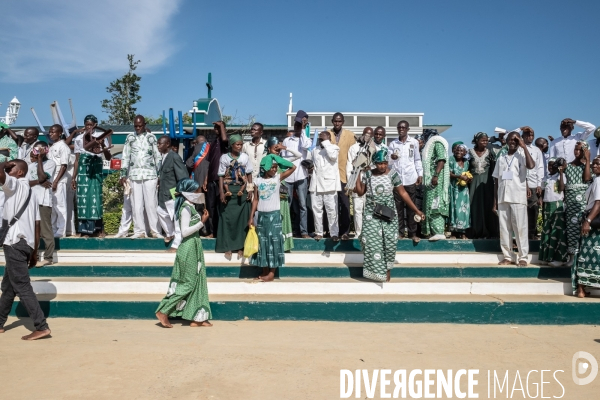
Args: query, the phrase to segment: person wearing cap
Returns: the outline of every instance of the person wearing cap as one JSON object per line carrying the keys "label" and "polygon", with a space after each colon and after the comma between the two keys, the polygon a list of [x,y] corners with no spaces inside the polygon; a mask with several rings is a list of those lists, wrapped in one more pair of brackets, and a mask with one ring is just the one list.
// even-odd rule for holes
{"label": "person wearing cap", "polygon": [[[406,120],[402,120],[397,123],[398,138],[391,142],[389,148],[389,153],[391,168],[395,170],[400,175],[404,188],[409,195],[414,204],[417,200],[417,187],[421,186],[423,175],[423,170],[420,152],[420,143],[415,138],[411,138],[408,134],[409,128],[409,124]],[[404,238],[406,229],[409,237],[416,242],[420,240],[417,234],[418,225],[414,218],[414,213],[396,192],[394,193],[397,211],[399,218],[399,238]]]}
{"label": "person wearing cap", "polygon": [[[139,115],[134,118],[134,126],[135,132],[127,135],[122,154],[121,182],[123,186],[128,179],[131,186],[131,196],[133,208],[134,235],[130,238],[145,238],[148,231],[153,238],[164,238],[158,231],[157,192],[158,180],[162,159],[157,147],[157,141],[155,135],[147,131],[144,117]],[[144,210],[147,217],[149,227],[145,225]]]}
{"label": "person wearing cap", "polygon": [[516,263],[519,266],[527,266],[528,260],[529,244],[527,234],[527,170],[535,168],[535,163],[518,131],[512,131],[507,136],[508,151],[497,160],[492,176],[496,179],[495,184],[493,212],[497,212],[499,218],[500,232],[500,243],[504,259],[498,265],[508,265],[512,263],[512,237],[514,233],[518,248],[518,255]]}
{"label": "person wearing cap", "polygon": [[353,131],[343,129],[344,117],[341,112],[336,112],[333,116],[331,121],[334,127],[329,131],[331,134],[331,144],[339,146],[338,166],[341,189],[337,194],[338,199],[339,221],[339,232],[342,240],[349,240],[348,234],[350,227],[350,202],[345,190],[347,175],[347,158],[349,149],[356,141]]}
{"label": "person wearing cap", "polygon": [[323,238],[323,209],[325,209],[329,226],[329,230],[332,240],[335,242],[339,241],[338,210],[338,193],[341,189],[338,163],[340,151],[339,147],[331,143],[331,132],[324,131],[319,134],[318,145],[308,154],[308,159],[312,160],[314,165],[311,176],[310,188],[312,208],[314,219],[315,231],[315,235],[314,239],[318,241]]}
{"label": "person wearing cap", "polygon": [[[348,182],[353,171],[353,163],[362,147],[366,146],[368,142],[373,135],[373,128],[369,127],[363,128],[363,133],[359,140],[349,148],[347,160],[347,167],[346,169]],[[354,190],[352,194],[353,216],[355,233],[357,238],[361,235],[362,230],[365,196],[359,196]]]}
{"label": "person wearing cap", "polygon": [[38,140],[39,132],[38,128],[34,127],[30,127],[24,130],[23,136],[24,140],[22,144],[19,149],[18,158],[24,160],[27,164],[31,164],[30,154],[33,148],[33,146]]}
{"label": "person wearing cap", "polygon": [[[549,156],[553,158],[564,158],[569,163],[575,159],[574,153],[574,149],[578,141],[586,141],[589,136],[596,130],[596,126],[590,123],[566,118],[561,121],[560,125],[561,137],[554,140],[549,152]],[[576,125],[584,129],[584,131],[574,134],[571,133]]]}
{"label": "person wearing cap", "polygon": [[[308,234],[307,209],[308,185],[308,174],[306,168],[301,164],[307,157],[308,151],[312,145],[311,140],[305,135],[304,130],[308,122],[308,114],[302,110],[299,110],[294,119],[294,134],[284,139],[283,144],[286,148],[282,153],[282,157],[288,159],[296,156],[290,151],[290,149],[302,155],[302,157],[293,161],[296,168],[294,172],[284,180],[288,183],[290,205],[294,212],[294,217],[292,224],[294,234],[303,238],[311,238]],[[292,195],[296,191],[296,197]]]}

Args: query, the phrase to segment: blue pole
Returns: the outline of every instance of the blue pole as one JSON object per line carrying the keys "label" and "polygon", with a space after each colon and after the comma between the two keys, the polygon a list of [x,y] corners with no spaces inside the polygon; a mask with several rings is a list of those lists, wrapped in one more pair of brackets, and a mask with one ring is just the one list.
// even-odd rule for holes
{"label": "blue pole", "polygon": [[184,135],[183,126],[182,116],[182,111],[178,111],[179,127],[179,133],[180,135]]}
{"label": "blue pole", "polygon": [[175,138],[175,130],[174,115],[173,110],[171,107],[169,110],[169,134],[170,138]]}

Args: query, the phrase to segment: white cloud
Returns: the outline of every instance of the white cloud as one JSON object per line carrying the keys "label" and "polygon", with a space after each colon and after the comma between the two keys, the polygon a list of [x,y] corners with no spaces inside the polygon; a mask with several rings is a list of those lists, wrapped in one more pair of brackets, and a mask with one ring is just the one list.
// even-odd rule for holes
{"label": "white cloud", "polygon": [[169,31],[182,0],[105,0],[99,1],[85,0],[30,0],[4,2],[0,7],[0,13],[3,17],[0,34],[0,80],[15,83],[46,81],[59,76],[90,76],[113,72],[125,72],[127,65],[126,54],[133,54],[142,61],[139,65],[140,72],[153,70],[163,64],[176,49]]}

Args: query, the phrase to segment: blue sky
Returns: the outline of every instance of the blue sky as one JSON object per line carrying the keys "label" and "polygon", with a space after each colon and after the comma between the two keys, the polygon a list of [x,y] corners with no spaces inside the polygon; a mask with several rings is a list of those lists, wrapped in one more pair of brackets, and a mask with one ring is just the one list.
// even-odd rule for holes
{"label": "blue sky", "polygon": [[34,124],[29,108],[34,106],[44,123],[50,122],[49,103],[58,99],[65,111],[68,97],[73,99],[79,119],[90,112],[104,118],[100,106],[107,84],[127,71],[126,53],[133,53],[140,59],[141,95],[138,112],[156,116],[170,107],[187,112],[193,100],[206,95],[206,73],[213,72],[214,96],[218,98],[225,112],[246,119],[250,114],[263,123],[284,124],[290,91],[294,94],[294,110],[394,112],[425,112],[425,123],[454,125],[445,135],[450,140],[469,140],[476,131],[492,132],[495,126],[510,128],[530,124],[538,135],[558,135],[559,120],[568,117],[600,124],[598,66],[600,62],[598,23],[600,2],[594,1],[360,1],[310,1],[296,2],[268,1],[111,0],[88,2],[31,0],[26,2],[2,2],[3,27],[0,41],[3,51],[0,75],[1,114],[15,94],[23,104],[17,125]]}

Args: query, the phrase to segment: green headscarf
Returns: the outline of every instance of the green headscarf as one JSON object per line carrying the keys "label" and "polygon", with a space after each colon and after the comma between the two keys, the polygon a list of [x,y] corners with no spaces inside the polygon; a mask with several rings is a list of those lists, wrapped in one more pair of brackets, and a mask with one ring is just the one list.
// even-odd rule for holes
{"label": "green headscarf", "polygon": [[99,123],[98,122],[98,120],[94,115],[90,114],[91,115],[87,115],[84,119],[84,123],[89,120],[90,120],[95,124]]}
{"label": "green headscarf", "polygon": [[234,134],[230,136],[229,139],[230,146],[238,142],[243,142],[243,139],[241,135],[239,134]]}
{"label": "green headscarf", "polygon": [[373,163],[377,163],[388,162],[388,153],[387,149],[382,149],[378,151],[372,156],[372,161]]}
{"label": "green headscarf", "polygon": [[293,167],[295,165],[291,162],[286,160],[279,156],[272,154],[268,154],[262,158],[260,165],[260,169],[259,173],[260,177],[264,177],[267,171],[271,169],[274,162],[278,165],[278,168],[280,172],[288,169]]}
{"label": "green headscarf", "polygon": [[186,178],[179,181],[176,186],[176,195],[175,193],[176,198],[174,207],[175,215],[175,220],[179,220],[179,211],[185,202],[185,198],[182,193],[185,192],[194,192],[198,189],[199,185],[195,180]]}
{"label": "green headscarf", "polygon": [[454,142],[451,147],[452,152],[454,152],[455,148],[459,145],[461,145],[465,144],[461,141],[456,141],[458,142]]}

